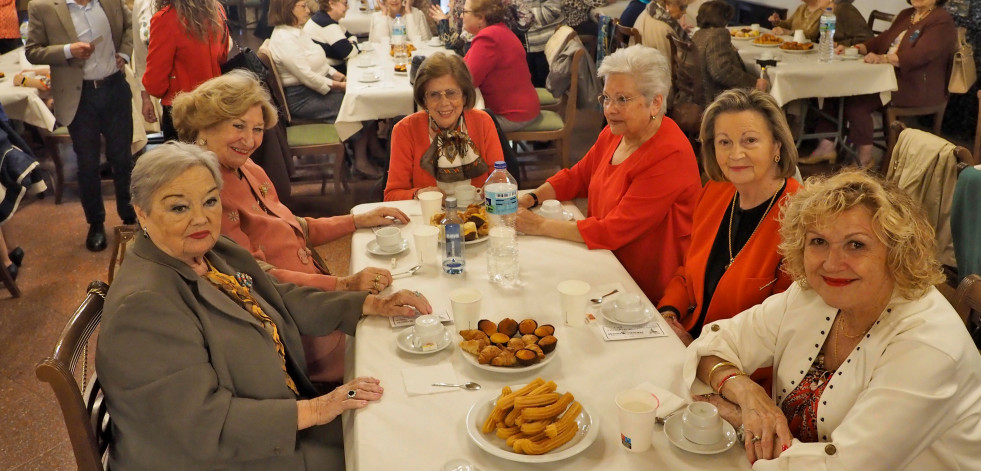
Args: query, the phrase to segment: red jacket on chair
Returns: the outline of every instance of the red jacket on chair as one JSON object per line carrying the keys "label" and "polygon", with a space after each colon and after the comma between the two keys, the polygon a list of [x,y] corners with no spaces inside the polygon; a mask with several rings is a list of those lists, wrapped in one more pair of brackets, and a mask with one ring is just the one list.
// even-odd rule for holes
{"label": "red jacket on chair", "polygon": [[[228,56],[229,37],[225,31],[219,32],[218,37],[205,42],[196,39],[182,24],[175,9],[168,5],[153,15],[150,24],[149,43],[143,85],[149,94],[160,99],[163,105],[169,106],[177,93],[183,91],[191,91],[204,81],[221,75],[220,65],[226,61]],[[221,18],[226,17],[222,8],[219,12]]]}

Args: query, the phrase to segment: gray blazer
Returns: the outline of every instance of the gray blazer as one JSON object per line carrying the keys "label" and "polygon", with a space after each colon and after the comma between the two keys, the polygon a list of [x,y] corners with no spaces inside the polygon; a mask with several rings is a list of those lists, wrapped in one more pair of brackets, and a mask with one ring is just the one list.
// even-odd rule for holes
{"label": "gray blazer", "polygon": [[[113,424],[113,442],[110,451],[110,468],[118,471],[195,469],[274,470],[335,469],[343,460],[340,420],[297,432],[297,397],[288,389],[274,343],[253,316],[181,261],[166,255],[148,239],[139,236],[108,292],[96,355],[96,368],[103,387]],[[239,271],[253,276],[253,292],[265,312],[275,322],[286,351],[288,368],[303,399],[316,395],[307,375],[300,335],[324,335],[338,329],[353,336],[367,293],[330,292],[278,283],[264,273],[250,253],[223,235],[206,258],[220,271],[231,275]]]}
{"label": "gray blazer", "polygon": [[[84,61],[77,59],[65,60],[64,45],[79,42],[66,2],[62,0],[31,0],[28,7],[29,17],[29,30],[25,49],[27,60],[34,64],[46,64],[51,66],[51,82],[54,101],[55,115],[59,123],[66,125],[71,123],[76,113],[81,93]],[[128,55],[132,54],[131,12],[121,0],[99,0],[109,22],[113,41],[116,52]]]}
{"label": "gray blazer", "polygon": [[692,36],[702,67],[701,73],[704,96],[704,106],[711,104],[719,94],[729,89],[736,88],[751,88],[755,86],[758,76],[748,71],[733,44],[728,29],[721,27],[714,28],[703,28],[699,30]]}

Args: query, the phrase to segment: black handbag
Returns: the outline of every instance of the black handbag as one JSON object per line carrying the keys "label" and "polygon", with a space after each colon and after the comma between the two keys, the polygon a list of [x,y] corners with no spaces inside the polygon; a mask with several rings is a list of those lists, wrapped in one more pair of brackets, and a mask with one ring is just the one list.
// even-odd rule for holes
{"label": "black handbag", "polygon": [[231,57],[223,64],[220,66],[222,74],[226,74],[231,71],[237,69],[242,69],[250,72],[256,75],[259,81],[263,81],[267,78],[268,70],[258,57],[256,53],[249,48],[243,48],[237,44],[235,46],[239,53]]}

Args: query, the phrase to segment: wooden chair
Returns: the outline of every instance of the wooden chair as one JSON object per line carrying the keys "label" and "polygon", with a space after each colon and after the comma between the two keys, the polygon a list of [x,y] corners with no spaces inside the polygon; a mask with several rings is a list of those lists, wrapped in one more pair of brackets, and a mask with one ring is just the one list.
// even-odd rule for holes
{"label": "wooden chair", "polygon": [[535,160],[538,154],[553,152],[557,154],[561,168],[570,168],[569,152],[571,136],[575,120],[578,95],[578,74],[579,66],[585,55],[585,49],[579,49],[573,56],[571,67],[571,83],[564,98],[565,106],[563,115],[546,109],[542,111],[542,119],[537,123],[522,130],[507,132],[506,136],[509,141],[555,142],[554,149],[535,150],[526,152],[516,152],[520,164]]}
{"label": "wooden chair", "polygon": [[47,154],[54,164],[55,174],[53,183],[55,198],[55,204],[61,204],[63,195],[64,179],[64,164],[59,149],[60,145],[65,144],[71,144],[71,139],[66,126],[59,126],[53,132],[42,128],[38,128]]}
{"label": "wooden chair", "polygon": [[941,133],[943,117],[948,103],[946,99],[941,103],[936,105],[924,107],[896,107],[891,105],[887,105],[883,114],[885,119],[884,124],[889,131],[887,133],[887,149],[891,150],[895,145],[898,134],[892,132],[893,123],[899,122],[898,118],[905,117],[925,116],[932,115],[933,119],[932,133],[939,136]]}
{"label": "wooden chair", "polygon": [[877,10],[873,10],[870,14],[868,21],[868,25],[871,30],[877,35],[883,32],[886,29],[877,29],[875,25],[876,20],[892,24],[896,15]]}
{"label": "wooden chair", "polygon": [[332,177],[337,191],[349,191],[344,144],[340,139],[334,125],[310,120],[293,119],[289,110],[276,64],[272,59],[266,41],[258,50],[257,55],[270,72],[267,79],[273,100],[279,109],[286,125],[287,142],[292,155],[287,161],[287,169],[291,180],[301,180],[303,169],[311,169],[320,173],[321,181],[321,195],[325,194],[328,172],[324,171],[324,164],[304,164],[300,162],[294,162],[293,157],[325,155],[333,157],[332,168]]}
{"label": "wooden chair", "polygon": [[614,19],[612,37],[610,41],[610,47],[608,54],[612,53],[621,48],[634,44],[642,44],[642,38],[640,33],[637,29],[620,25],[618,19]]}
{"label": "wooden chair", "polygon": [[10,293],[12,298],[20,297],[21,292],[15,281],[8,272],[5,267],[0,267],[0,281],[3,285]]}
{"label": "wooden chair", "polygon": [[[976,344],[981,343],[981,277],[977,274],[971,274],[963,278],[963,279],[958,285],[952,305],[960,316]],[[981,345],[979,345],[979,352],[981,352]]]}
{"label": "wooden chair", "polygon": [[108,270],[108,283],[111,284],[114,278],[114,273],[117,267],[121,265],[124,259],[125,254],[139,229],[138,225],[122,225],[114,227],[114,232],[115,236],[113,242],[113,248]]}
{"label": "wooden chair", "polygon": [[[901,121],[895,121],[889,124],[888,139],[889,145],[882,159],[879,170],[882,175],[886,174],[892,162],[894,149],[900,133],[908,127]],[[970,165],[974,165],[978,163],[979,156],[971,154],[970,150],[958,145],[955,149],[955,156],[958,162]],[[933,133],[939,136],[938,132]]]}
{"label": "wooden chair", "polygon": [[688,41],[678,38],[672,34],[668,34],[671,50],[670,62],[671,66],[672,85],[677,88],[678,92],[693,97],[694,103],[673,104],[666,114],[674,120],[690,140],[698,155],[698,141],[704,107],[704,94],[702,86],[701,67],[700,59],[693,42]]}
{"label": "wooden chair", "polygon": [[539,100],[541,110],[546,110],[556,112],[560,112],[562,103],[560,99],[554,97],[548,89],[539,87],[535,87]]}
{"label": "wooden chair", "polygon": [[40,361],[35,368],[35,374],[39,380],[49,383],[55,394],[63,415],[79,471],[104,471],[109,447],[112,440],[110,420],[101,387],[95,371],[89,365],[89,347],[94,348],[93,332],[99,327],[103,310],[104,299],[109,286],[100,281],[94,281],[89,284],[86,297],[69,320],[51,356]]}

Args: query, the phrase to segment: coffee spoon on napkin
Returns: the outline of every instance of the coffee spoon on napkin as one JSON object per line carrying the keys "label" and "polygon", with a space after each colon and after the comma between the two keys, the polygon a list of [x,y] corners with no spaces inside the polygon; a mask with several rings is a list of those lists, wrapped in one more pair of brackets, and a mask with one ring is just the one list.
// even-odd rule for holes
{"label": "coffee spoon on napkin", "polygon": [[481,389],[481,385],[473,381],[462,384],[438,383],[432,383],[432,386],[447,387],[457,387],[468,390],[477,390]]}

